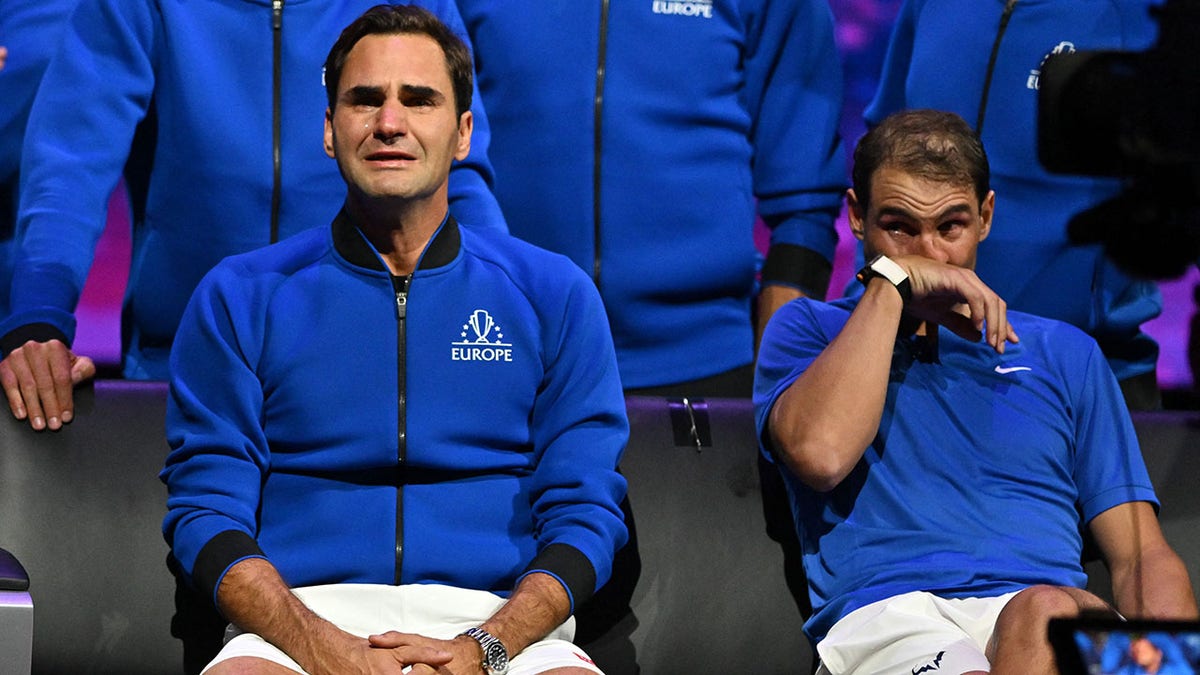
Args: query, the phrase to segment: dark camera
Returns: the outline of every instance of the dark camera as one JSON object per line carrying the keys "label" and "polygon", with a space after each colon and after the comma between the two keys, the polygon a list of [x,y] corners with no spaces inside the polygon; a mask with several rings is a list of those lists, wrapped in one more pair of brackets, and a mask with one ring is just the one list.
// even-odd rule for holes
{"label": "dark camera", "polygon": [[1200,0],[1168,0],[1153,11],[1159,24],[1158,42],[1145,52],[1087,51],[1051,55],[1042,66],[1039,94],[1038,141],[1040,162],[1052,172],[1119,177],[1126,188],[1116,197],[1074,216],[1068,227],[1068,237],[1075,243],[1101,243],[1114,262],[1134,275],[1150,278],[1178,277],[1200,258]]}

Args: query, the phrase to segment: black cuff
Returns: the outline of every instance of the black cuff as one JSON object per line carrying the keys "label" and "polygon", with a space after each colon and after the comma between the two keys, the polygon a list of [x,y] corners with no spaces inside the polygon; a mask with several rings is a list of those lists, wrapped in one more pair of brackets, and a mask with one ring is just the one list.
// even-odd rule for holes
{"label": "black cuff", "polygon": [[265,557],[257,543],[253,538],[243,532],[235,530],[228,530],[218,534],[206,543],[198,555],[191,574],[192,582],[196,589],[215,602],[217,586],[230,566],[236,561],[250,557]]}
{"label": "black cuff", "polygon": [[70,346],[70,341],[64,333],[52,324],[44,323],[33,323],[17,327],[0,338],[0,353],[3,357],[7,357],[9,353],[31,340],[42,343],[57,339]]}
{"label": "black cuff", "polygon": [[801,246],[789,244],[777,244],[770,247],[762,271],[762,284],[781,284],[798,288],[808,296],[822,301],[826,296],[832,272],[832,264],[817,252]]}
{"label": "black cuff", "polygon": [[589,559],[580,551],[574,547],[566,544],[552,544],[541,551],[526,569],[526,572],[545,571],[557,577],[566,587],[571,597],[573,608],[579,608],[594,594],[596,583],[596,572]]}

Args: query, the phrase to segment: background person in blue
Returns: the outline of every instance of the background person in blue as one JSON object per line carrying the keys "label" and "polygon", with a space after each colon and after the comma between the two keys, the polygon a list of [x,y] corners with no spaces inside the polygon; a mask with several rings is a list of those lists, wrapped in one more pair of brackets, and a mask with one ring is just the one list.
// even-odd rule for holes
{"label": "background person in blue", "polygon": [[167,427],[171,450],[161,476],[169,488],[164,532],[186,577],[212,600],[242,633],[227,643],[210,672],[385,673],[503,674],[512,656],[511,674],[599,672],[569,640],[571,610],[607,579],[614,551],[626,536],[618,505],[626,486],[615,467],[629,435],[615,357],[598,292],[572,262],[501,233],[460,227],[447,208],[450,163],[468,155],[472,135],[470,55],[462,41],[421,8],[382,5],[350,24],[329,52],[324,147],[345,177],[344,209],[331,223],[267,248],[228,258],[205,276],[185,311],[172,352]]}
{"label": "background person in blue", "polygon": [[[494,130],[489,155],[496,169],[495,191],[513,235],[568,256],[592,277],[604,300],[626,393],[689,398],[750,396],[757,329],[777,307],[800,294],[825,299],[837,237],[834,226],[845,181],[845,158],[838,132],[843,96],[842,68],[835,43],[831,10],[824,0],[722,0],[609,2],[605,0],[548,3],[531,0],[457,0],[474,48],[480,92]],[[636,527],[629,545],[620,552],[613,581],[580,616],[580,634],[607,671],[637,672],[628,662],[632,646],[613,638],[609,625],[630,627],[628,604],[637,579]],[[768,256],[763,262],[752,237],[758,214],[771,231]],[[770,527],[787,532],[791,523],[775,525],[777,510],[767,505]],[[765,495],[783,492],[768,483]]]}
{"label": "background person in blue", "polygon": [[[63,43],[51,62],[31,110],[22,161],[22,188],[18,227],[24,238],[15,260],[10,313],[0,324],[0,380],[13,413],[37,429],[56,429],[72,418],[72,385],[95,372],[90,359],[72,352],[76,305],[105,223],[109,196],[125,168],[133,208],[132,262],[122,315],[123,376],[133,379],[167,379],[167,355],[185,303],[203,274],[225,256],[250,250],[326,223],[342,200],[345,185],[312,136],[325,105],[320,59],[341,28],[377,0],[293,1],[275,4],[256,0],[193,3],[184,0],[82,0],[68,25]],[[470,156],[454,168],[450,194],[454,212],[466,226],[505,228],[491,189],[491,168],[486,159],[488,134],[485,116],[477,106],[475,142]],[[457,31],[465,32],[452,0],[420,0]]]}
{"label": "background person in blue", "polygon": [[1121,193],[1120,179],[1052,174],[1042,167],[1037,154],[1037,103],[1041,62],[1052,53],[1080,50],[1144,50],[1154,43],[1159,27],[1148,11],[1158,0],[1098,2],[1091,0],[906,0],[897,15],[876,97],[863,113],[869,126],[877,123],[890,113],[907,108],[931,108],[956,112],[977,128],[990,157],[993,184],[1001,201],[994,234],[980,252],[976,269],[1013,309],[1068,322],[1095,337],[1120,382],[1131,409],[1151,409],[1162,405],[1154,371],[1159,347],[1139,326],[1160,314],[1163,303],[1156,283],[1127,276],[1103,255],[1101,245],[1073,246],[1067,240],[1067,224],[1072,216]]}
{"label": "background person in blue", "polygon": [[[0,99],[0,318],[8,313],[8,289],[11,278],[13,252],[16,245],[15,230],[21,147],[31,104],[44,71],[62,35],[71,12],[78,0],[12,0],[5,2],[4,11],[0,15],[0,90],[5,94]],[[11,64],[7,63],[10,49],[12,53]]]}
{"label": "background person in blue", "polygon": [[827,304],[798,299],[775,314],[764,335],[759,355],[754,407],[764,451],[778,463],[788,485],[815,612],[804,626],[829,674],[882,672],[1053,673],[1053,656],[1045,636],[1048,617],[1109,610],[1107,603],[1083,589],[1081,524],[1087,524],[1112,574],[1116,607],[1127,617],[1196,618],[1196,603],[1184,564],[1164,540],[1155,516],[1156,500],[1117,384],[1093,339],[1067,324],[1014,311],[973,272],[977,250],[991,234],[998,200],[989,187],[988,161],[978,138],[960,116],[925,110],[890,115],[861,139],[855,152],[852,190],[847,193],[851,227],[871,261],[859,274],[866,287],[861,297]]}
{"label": "background person in blue", "polygon": [[61,39],[76,0],[6,0],[0,16],[0,72],[0,155],[0,318],[7,316],[9,309],[8,297],[16,246],[16,223],[21,150],[30,109],[40,81],[49,61]]}
{"label": "background person in blue", "polygon": [[752,319],[760,261],[752,235],[757,212],[772,232],[757,309],[762,323],[776,307],[799,295],[825,298],[837,236],[834,227],[845,182],[845,159],[837,132],[843,93],[841,65],[834,41],[832,14],[825,0],[724,0],[544,3],[531,0],[457,0],[475,50],[480,91],[495,133],[488,153],[496,169],[496,194],[513,235],[566,255],[592,276],[605,301],[625,388],[635,393],[681,396],[748,396],[752,387],[755,326]]}

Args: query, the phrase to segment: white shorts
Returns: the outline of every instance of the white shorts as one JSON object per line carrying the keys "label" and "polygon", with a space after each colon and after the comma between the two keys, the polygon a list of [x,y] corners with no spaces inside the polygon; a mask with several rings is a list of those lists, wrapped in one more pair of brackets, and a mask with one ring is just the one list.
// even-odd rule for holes
{"label": "white shorts", "polygon": [[995,597],[945,599],[926,592],[911,592],[870,604],[853,611],[834,624],[827,635],[816,647],[822,662],[817,675],[865,675],[906,673],[935,675],[941,672],[961,673],[975,670],[990,671],[991,667],[985,655],[986,647],[994,631],[996,620],[1015,592]]}
{"label": "white shorts", "polygon": [[[507,600],[492,593],[440,585],[413,584],[402,586],[363,584],[335,584],[292,589],[293,593],[317,614],[349,633],[362,637],[394,630],[439,639],[451,639],[467,629],[482,623],[496,612]],[[603,674],[585,653],[570,642],[574,635],[574,618],[570,618],[544,639],[528,647],[510,661],[509,675],[530,675],[554,668],[577,667]],[[286,654],[257,635],[238,631],[231,625],[225,646],[205,670],[220,662],[237,657],[256,657],[277,663],[301,674],[305,671]]]}

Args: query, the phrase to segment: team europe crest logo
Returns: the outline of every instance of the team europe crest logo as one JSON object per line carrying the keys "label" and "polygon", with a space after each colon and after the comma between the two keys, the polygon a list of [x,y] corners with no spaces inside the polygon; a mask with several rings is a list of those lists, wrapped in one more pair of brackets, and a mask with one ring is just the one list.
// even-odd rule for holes
{"label": "team europe crest logo", "polygon": [[452,342],[451,355],[452,360],[459,361],[512,362],[512,344],[504,341],[503,330],[488,311],[483,309],[476,309],[469,316],[460,333],[461,340]]}

